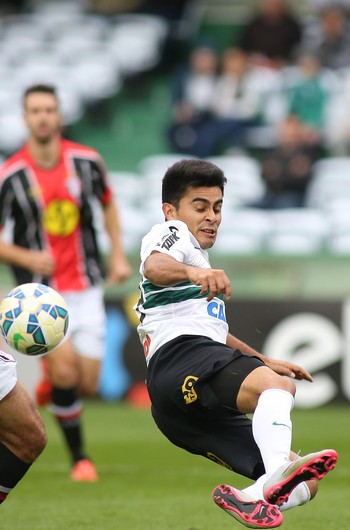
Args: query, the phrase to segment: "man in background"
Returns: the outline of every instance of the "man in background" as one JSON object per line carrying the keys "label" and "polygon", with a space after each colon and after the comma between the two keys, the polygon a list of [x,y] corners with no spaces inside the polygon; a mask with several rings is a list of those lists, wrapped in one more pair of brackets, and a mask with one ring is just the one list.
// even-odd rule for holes
{"label": "man in background", "polygon": [[111,284],[127,279],[132,272],[123,251],[118,213],[107,179],[104,163],[99,154],[93,149],[64,139],[61,134],[62,125],[57,95],[53,87],[46,85],[35,85],[27,89],[24,95],[24,117],[29,133],[28,142],[3,164],[0,170],[0,228],[9,220],[13,222],[13,243],[0,238],[0,259],[11,266],[16,283],[38,282],[50,285],[63,295],[68,305],[70,314],[69,338],[47,356],[49,377],[52,384],[51,410],[62,430],[72,461],[71,479],[77,481],[96,481],[98,476],[95,466],[86,453],[82,432],[82,409],[81,394],[93,396],[97,393],[101,361],[104,353],[105,313],[103,298],[103,268],[95,231],[93,201],[97,199],[101,205],[106,229],[111,243],[107,281]]}

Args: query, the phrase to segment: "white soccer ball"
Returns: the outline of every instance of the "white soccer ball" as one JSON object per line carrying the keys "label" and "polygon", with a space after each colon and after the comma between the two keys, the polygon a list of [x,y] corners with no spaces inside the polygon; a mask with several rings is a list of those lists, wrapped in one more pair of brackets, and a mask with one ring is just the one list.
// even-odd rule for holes
{"label": "white soccer ball", "polygon": [[0,331],[7,344],[21,353],[31,356],[47,353],[60,344],[67,332],[69,320],[68,307],[62,296],[52,288],[38,283],[26,283],[16,287],[3,299],[0,305]]}

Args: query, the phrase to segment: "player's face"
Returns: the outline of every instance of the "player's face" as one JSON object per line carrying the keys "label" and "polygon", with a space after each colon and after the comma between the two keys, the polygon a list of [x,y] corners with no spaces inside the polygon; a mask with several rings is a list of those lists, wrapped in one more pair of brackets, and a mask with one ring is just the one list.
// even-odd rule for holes
{"label": "player's face", "polygon": [[163,210],[167,220],[180,220],[186,223],[189,230],[197,240],[202,249],[208,249],[212,247],[216,241],[218,229],[221,222],[223,197],[220,187],[191,187],[180,201],[178,208],[176,208],[172,205],[168,204],[163,205]]}
{"label": "player's face", "polygon": [[31,137],[35,140],[41,143],[47,143],[59,133],[61,129],[61,119],[56,98],[52,94],[39,92],[29,94],[26,99],[25,106],[24,118]]}

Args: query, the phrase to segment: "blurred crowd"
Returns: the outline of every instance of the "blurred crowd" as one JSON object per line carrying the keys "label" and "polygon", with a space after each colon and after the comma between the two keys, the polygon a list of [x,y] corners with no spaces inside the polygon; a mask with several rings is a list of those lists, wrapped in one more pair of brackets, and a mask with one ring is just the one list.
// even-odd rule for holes
{"label": "blurred crowd", "polygon": [[259,0],[257,8],[243,24],[238,34],[224,50],[219,51],[216,43],[211,39],[203,37],[193,45],[184,64],[174,70],[171,83],[172,98],[171,119],[167,132],[170,148],[176,152],[198,157],[209,157],[225,153],[242,153],[252,154],[260,159],[267,192],[261,203],[253,205],[265,208],[292,207],[302,206],[313,163],[322,157],[348,155],[350,151],[350,35],[349,8],[345,5],[331,1],[315,2],[313,15],[304,19],[294,13],[286,0]]}

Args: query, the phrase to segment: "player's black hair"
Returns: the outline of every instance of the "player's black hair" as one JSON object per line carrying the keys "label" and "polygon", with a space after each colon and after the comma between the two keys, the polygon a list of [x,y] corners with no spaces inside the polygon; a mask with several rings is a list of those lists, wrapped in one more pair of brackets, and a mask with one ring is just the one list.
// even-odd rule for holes
{"label": "player's black hair", "polygon": [[23,95],[23,105],[25,108],[26,104],[26,100],[29,95],[35,93],[43,93],[52,95],[58,102],[58,98],[57,94],[56,89],[53,85],[45,84],[36,84],[28,87],[25,91]]}
{"label": "player's black hair", "polygon": [[219,167],[208,161],[199,159],[183,159],[169,167],[164,176],[162,182],[162,203],[169,203],[177,207],[181,199],[190,187],[214,187],[218,186],[224,195],[224,187],[227,181],[222,170]]}

